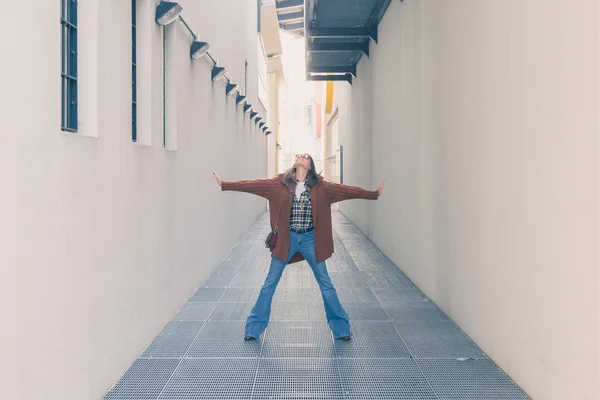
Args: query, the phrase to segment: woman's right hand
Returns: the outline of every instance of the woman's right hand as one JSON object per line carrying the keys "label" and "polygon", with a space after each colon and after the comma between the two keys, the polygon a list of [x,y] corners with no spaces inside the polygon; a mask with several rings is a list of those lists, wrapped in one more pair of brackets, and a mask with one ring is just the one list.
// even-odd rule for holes
{"label": "woman's right hand", "polygon": [[216,179],[218,184],[220,185],[218,186],[222,186],[222,181],[219,176],[216,172],[216,171],[213,170],[213,173]]}

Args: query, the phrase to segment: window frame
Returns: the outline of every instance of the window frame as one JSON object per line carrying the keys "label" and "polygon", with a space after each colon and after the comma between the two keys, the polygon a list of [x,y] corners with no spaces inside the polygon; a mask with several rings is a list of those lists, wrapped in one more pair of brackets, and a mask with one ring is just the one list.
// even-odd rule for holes
{"label": "window frame", "polygon": [[248,94],[247,90],[248,88],[248,62],[249,61],[245,60],[244,69],[244,95],[247,96]]}
{"label": "window frame", "polygon": [[132,133],[132,141],[135,142],[137,141],[137,4],[137,0],[131,0],[132,24]]}
{"label": "window frame", "polygon": [[61,0],[61,130],[74,133],[78,131],[78,53],[77,49],[78,29],[78,7],[77,0]]}

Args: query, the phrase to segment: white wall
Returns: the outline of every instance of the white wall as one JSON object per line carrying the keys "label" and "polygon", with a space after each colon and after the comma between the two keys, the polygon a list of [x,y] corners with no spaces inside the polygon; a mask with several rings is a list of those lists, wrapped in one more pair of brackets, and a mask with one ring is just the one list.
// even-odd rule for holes
{"label": "white wall", "polygon": [[[340,143],[345,147],[344,182],[375,188],[380,178],[388,179],[384,193],[377,203],[357,202],[344,204],[342,208],[398,266],[535,399],[597,399],[599,382],[598,233],[598,155],[598,42],[599,10],[597,0],[571,2],[542,0],[494,2],[393,0],[379,28],[379,44],[371,46],[371,58],[362,57],[353,87],[336,85],[335,97],[340,105]],[[361,149],[370,145],[370,159]],[[370,107],[363,100],[372,99]]]}
{"label": "white wall", "polygon": [[[332,111],[337,110],[338,120],[338,146],[343,145],[343,159],[342,164],[344,184],[360,186],[369,189],[375,189],[374,183],[378,178],[372,179],[371,122],[371,106],[372,102],[370,86],[370,63],[359,63],[357,75],[368,79],[355,80],[353,88],[345,82],[335,82]],[[338,205],[365,233],[369,234],[372,204],[359,200],[342,202]],[[353,95],[353,93],[360,93],[360,95]]]}
{"label": "white wall", "polygon": [[[263,200],[240,194],[221,193],[210,171],[215,168],[224,180],[266,176],[266,139],[235,104],[235,97],[224,98],[224,80],[212,84],[208,59],[192,61],[189,57],[190,37],[180,22],[168,27],[168,72],[178,85],[170,93],[174,106],[169,122],[177,127],[175,151],[163,149],[162,106],[162,28],[153,22],[156,0],[139,0],[139,56],[141,104],[140,145],[131,141],[131,20],[129,0],[80,1],[80,134],[66,134],[60,130],[61,100],[60,1],[44,1],[21,5],[19,18],[8,18],[0,29],[6,39],[2,45],[0,117],[3,134],[0,138],[0,239],[3,244],[0,253],[0,343],[3,399],[100,399],[224,257],[240,235],[266,208]],[[256,106],[256,3],[242,0],[203,2],[181,0],[186,20],[210,46],[213,53],[243,88],[245,58],[249,61],[249,101]]]}
{"label": "white wall", "polygon": [[274,176],[278,173],[277,168],[277,148],[276,148],[279,129],[279,88],[280,84],[277,72],[270,72],[268,75],[268,82],[269,109],[267,113],[267,120],[266,124],[271,132],[271,134],[267,136],[267,164],[268,176]]}

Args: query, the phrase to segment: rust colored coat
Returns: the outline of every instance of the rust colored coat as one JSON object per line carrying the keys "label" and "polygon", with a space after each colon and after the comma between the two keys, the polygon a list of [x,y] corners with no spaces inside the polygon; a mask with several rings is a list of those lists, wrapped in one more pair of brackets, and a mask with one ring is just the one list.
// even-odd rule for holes
{"label": "rust colored coat", "polygon": [[[351,186],[328,182],[321,178],[315,186],[310,188],[313,221],[315,236],[315,250],[317,262],[325,261],[334,253],[331,213],[331,204],[341,201],[352,199],[364,199],[375,200],[379,197],[377,190],[368,190],[355,186]],[[229,181],[222,181],[222,191],[236,191],[250,193],[263,197],[269,201],[271,227],[274,228],[278,220],[277,214],[281,204],[281,211],[279,217],[277,244],[273,251],[274,256],[283,261],[287,259],[290,246],[290,233],[289,228],[292,199],[295,192],[295,178],[293,187],[289,187],[282,176],[278,176],[267,179]],[[304,260],[304,258],[300,253],[296,253],[289,262],[292,263]]]}

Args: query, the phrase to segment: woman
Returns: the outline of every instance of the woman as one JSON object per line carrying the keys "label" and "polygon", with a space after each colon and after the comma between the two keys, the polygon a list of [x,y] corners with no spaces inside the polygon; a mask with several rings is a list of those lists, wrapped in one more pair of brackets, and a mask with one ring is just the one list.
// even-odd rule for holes
{"label": "woman", "polygon": [[297,154],[294,167],[284,173],[269,179],[222,181],[214,170],[213,174],[223,191],[237,191],[251,193],[266,198],[269,202],[271,228],[277,227],[278,234],[272,257],[269,271],[256,302],[246,322],[244,341],[256,340],[266,328],[269,320],[273,295],[286,265],[290,263],[306,260],[310,266],[318,283],[323,298],[327,321],[335,339],[347,341],[351,339],[349,318],[340,301],[328,274],[325,261],[334,253],[331,216],[331,204],[348,199],[365,199],[376,200],[383,190],[384,180],[377,190],[372,191],[353,186],[349,186],[325,181],[316,171],[314,161],[309,154]]}

